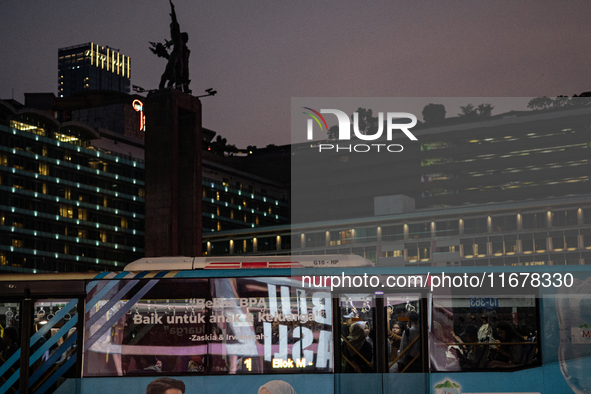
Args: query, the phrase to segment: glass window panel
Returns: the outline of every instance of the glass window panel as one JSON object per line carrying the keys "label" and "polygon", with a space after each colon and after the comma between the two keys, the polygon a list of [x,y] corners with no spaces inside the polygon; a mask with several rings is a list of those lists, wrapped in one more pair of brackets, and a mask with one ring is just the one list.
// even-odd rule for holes
{"label": "glass window panel", "polygon": [[552,227],[576,226],[578,223],[577,214],[577,210],[567,210],[563,211],[557,211],[553,212],[552,219]]}
{"label": "glass window panel", "polygon": [[[43,385],[45,381],[52,379],[52,375],[61,376],[57,381],[58,386],[65,380],[60,378],[76,378],[77,339],[79,334],[76,329],[77,299],[47,299],[34,301],[33,331],[31,333],[31,342],[29,361],[30,368],[29,373],[31,377],[29,381],[29,390],[36,393]],[[38,369],[44,371],[42,377],[35,373]],[[63,368],[66,370],[63,374],[58,370]]]}
{"label": "glass window panel", "polygon": [[450,220],[448,221],[442,221],[436,222],[436,237],[446,236],[459,235],[459,220]]}
{"label": "glass window panel", "polygon": [[552,247],[554,251],[562,251],[565,249],[565,245],[564,238],[562,237],[553,237],[552,240]]}
{"label": "glass window panel", "polygon": [[431,352],[431,368],[436,371],[460,371],[495,370],[523,367],[539,364],[539,357],[537,318],[538,311],[534,296],[521,296],[517,298],[498,298],[497,296],[469,297],[434,296],[432,313],[433,321],[429,337]]}
{"label": "glass window panel", "polygon": [[492,217],[492,232],[500,232],[517,231],[517,215],[505,215],[507,216]]}
{"label": "glass window panel", "polygon": [[535,249],[536,253],[543,253],[547,251],[547,240],[545,239],[535,239],[534,241],[535,245]]}
{"label": "glass window panel", "polygon": [[464,234],[468,235],[469,234],[487,233],[488,231],[487,222],[487,218],[475,218],[471,219],[466,219],[464,222]]}
{"label": "glass window panel", "polygon": [[370,294],[341,294],[339,301],[339,310],[341,318],[341,371],[347,373],[368,373],[375,372],[375,308],[374,295]]}
{"label": "glass window panel", "polygon": [[387,295],[384,297],[386,312],[386,323],[387,347],[386,358],[387,356],[387,371],[393,373],[399,373],[422,372],[422,367],[421,350],[422,342],[420,335],[420,296],[417,294],[398,294],[394,295]]}
{"label": "glass window panel", "polygon": [[388,226],[382,227],[382,241],[390,241],[403,240],[404,238],[404,230],[402,225],[398,225],[396,226]]}
{"label": "glass window panel", "polygon": [[[87,295],[87,305],[90,309],[86,316],[86,324],[90,326],[86,333],[84,376],[106,376],[141,375],[163,373],[202,372],[211,366],[207,351],[206,329],[211,309],[205,306],[205,302],[211,300],[208,291],[208,279],[203,279],[167,281],[162,279],[135,281],[126,280],[114,281],[99,281]],[[100,296],[100,300],[94,300],[95,296]]]}
{"label": "glass window panel", "polygon": [[421,223],[417,224],[410,224],[409,227],[409,239],[431,238],[431,227],[430,223]]}
{"label": "glass window panel", "polygon": [[211,296],[213,303],[208,331],[208,350],[211,371],[215,373],[224,372],[230,374],[319,372],[331,372],[333,367],[332,362],[332,351],[333,347],[331,294],[322,288],[302,289],[299,281],[294,282],[289,278],[278,278],[223,278],[211,280]]}
{"label": "glass window panel", "polygon": [[496,256],[502,255],[504,252],[504,246],[503,242],[492,242],[491,245],[492,250],[492,254]]}
{"label": "glass window panel", "polygon": [[578,249],[578,236],[566,236],[565,239],[565,248],[568,250],[574,250]]}
{"label": "glass window panel", "polygon": [[547,213],[543,212],[538,213],[522,214],[522,229],[542,229],[547,228]]}
{"label": "glass window panel", "polygon": [[510,255],[515,254],[517,251],[517,241],[505,241],[505,254]]}
{"label": "glass window panel", "polygon": [[533,242],[533,240],[521,240],[522,249],[522,253],[533,253],[534,249]]}

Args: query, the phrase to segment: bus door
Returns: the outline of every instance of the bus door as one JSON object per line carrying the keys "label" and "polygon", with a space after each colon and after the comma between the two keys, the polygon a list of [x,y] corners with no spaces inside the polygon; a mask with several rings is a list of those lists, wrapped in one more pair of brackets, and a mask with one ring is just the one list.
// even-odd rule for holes
{"label": "bus door", "polygon": [[78,316],[79,305],[83,305],[83,300],[77,293],[83,294],[83,282],[65,281],[45,281],[43,282],[4,282],[0,294],[0,332],[2,336],[0,358],[0,393],[32,393],[37,394],[52,393],[69,378],[80,377],[80,362],[78,349],[81,343],[78,333],[81,328]]}
{"label": "bus door", "polygon": [[[335,384],[336,392],[343,393],[365,392],[369,393],[394,392],[403,387],[413,387],[413,392],[424,392],[428,389],[425,383],[426,337],[426,295],[412,289],[411,292],[389,292],[342,293],[336,298],[339,323],[336,327],[335,353],[340,374],[336,376]],[[381,378],[376,377],[377,373],[384,374]]]}
{"label": "bus door", "polygon": [[407,291],[393,292],[386,292],[382,297],[383,335],[386,352],[384,359],[383,392],[395,392],[402,387],[413,387],[412,391],[418,393],[428,393],[429,389],[426,377],[428,372],[427,362],[428,358],[427,337],[428,318],[427,313],[427,294],[416,289],[408,289]]}
{"label": "bus door", "polygon": [[28,367],[29,367],[28,392],[36,394],[51,393],[67,379],[79,377],[79,370],[77,374],[76,362],[79,354],[78,343],[79,329],[78,298],[48,298],[34,300],[32,318],[32,329],[30,333]]}

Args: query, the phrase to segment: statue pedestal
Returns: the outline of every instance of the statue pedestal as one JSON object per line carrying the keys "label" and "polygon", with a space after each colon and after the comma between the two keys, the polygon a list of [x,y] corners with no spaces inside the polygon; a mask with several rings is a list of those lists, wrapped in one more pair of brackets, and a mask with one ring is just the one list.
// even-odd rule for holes
{"label": "statue pedestal", "polygon": [[176,256],[202,256],[202,127],[201,104],[199,99],[181,91],[168,89],[150,93],[146,99],[145,112],[146,119],[145,156],[146,199],[145,208],[145,257]]}

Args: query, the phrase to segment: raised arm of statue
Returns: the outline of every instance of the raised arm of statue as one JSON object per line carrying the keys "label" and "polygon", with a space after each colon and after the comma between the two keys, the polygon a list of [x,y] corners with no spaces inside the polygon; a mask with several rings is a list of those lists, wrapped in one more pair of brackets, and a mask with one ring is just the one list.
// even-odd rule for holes
{"label": "raised arm of statue", "polygon": [[180,27],[176,16],[175,9],[174,5],[171,0],[169,0],[171,7],[171,14],[170,14],[172,19],[171,26],[171,37],[174,45],[180,44]]}

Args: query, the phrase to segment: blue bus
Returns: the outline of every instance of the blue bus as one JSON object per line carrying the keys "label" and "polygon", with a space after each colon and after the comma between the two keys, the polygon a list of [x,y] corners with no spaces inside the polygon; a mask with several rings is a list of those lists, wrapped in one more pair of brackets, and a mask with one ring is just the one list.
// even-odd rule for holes
{"label": "blue bus", "polygon": [[587,266],[447,267],[378,267],[358,256],[316,256],[274,256],[207,258],[182,257],[142,259],[128,265],[123,272],[48,274],[7,274],[0,277],[0,393],[146,393],[146,388],[157,379],[166,378],[181,382],[186,393],[256,393],[271,380],[288,384],[298,393],[390,393],[403,392],[440,394],[493,393],[590,393],[591,385],[591,274]]}

